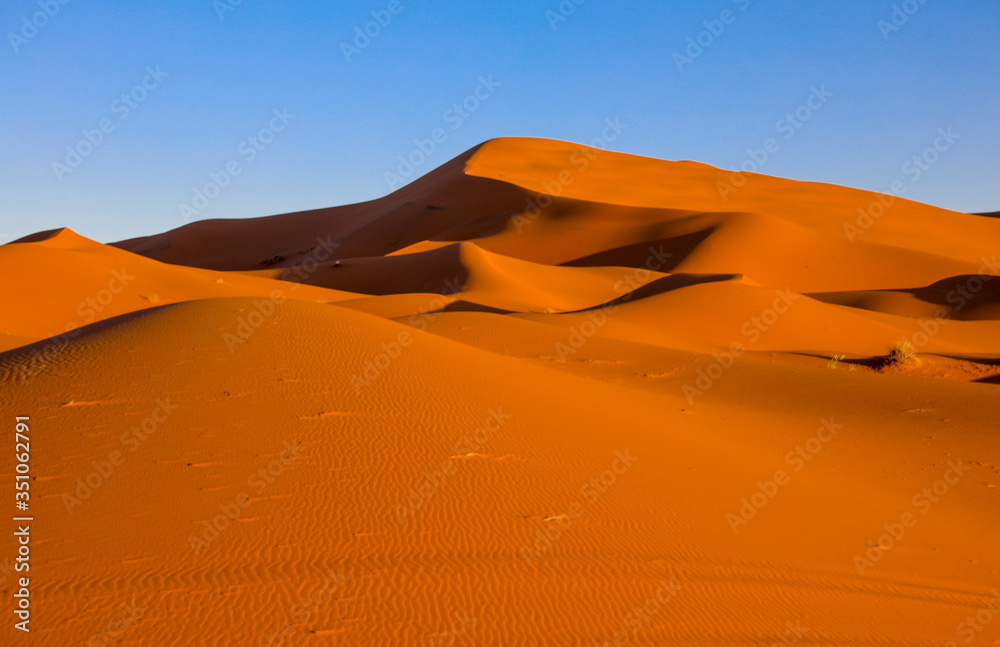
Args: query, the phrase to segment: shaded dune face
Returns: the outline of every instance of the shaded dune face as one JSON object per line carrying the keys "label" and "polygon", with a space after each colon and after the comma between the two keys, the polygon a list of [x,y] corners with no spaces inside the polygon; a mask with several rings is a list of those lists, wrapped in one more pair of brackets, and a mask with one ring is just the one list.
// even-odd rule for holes
{"label": "shaded dune face", "polygon": [[[1000,638],[997,610],[1000,450],[995,420],[1000,389],[1000,221],[841,187],[724,171],[703,164],[652,160],[543,139],[490,140],[380,201],[265,218],[201,221],[155,236],[103,245],[68,230],[43,232],[0,247],[0,300],[17,305],[0,316],[0,407],[31,420],[32,607],[37,644],[234,645],[518,645],[991,644]],[[12,601],[20,575],[2,560],[17,553],[17,538],[0,534],[0,594]],[[0,472],[16,474],[13,452],[0,453]],[[22,637],[6,622],[3,645]],[[11,477],[0,486],[8,501],[16,495]]]}

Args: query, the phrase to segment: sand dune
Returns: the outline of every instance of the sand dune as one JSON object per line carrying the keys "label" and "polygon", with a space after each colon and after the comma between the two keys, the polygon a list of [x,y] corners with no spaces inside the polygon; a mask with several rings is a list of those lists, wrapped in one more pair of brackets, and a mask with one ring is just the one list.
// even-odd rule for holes
{"label": "sand dune", "polygon": [[[863,191],[618,154],[555,141],[512,138],[487,142],[388,197],[359,205],[248,220],[198,222],[160,235],[105,246],[64,229],[0,246],[0,303],[13,304],[0,327],[0,406],[31,421],[32,629],[38,644],[157,645],[944,645],[1000,642],[1000,623],[983,621],[997,607],[1000,453],[995,420],[1000,389],[1000,219],[951,212],[899,199],[859,224],[880,198]],[[19,586],[6,556],[16,554],[17,538],[6,532],[0,540],[0,593],[10,601]],[[4,474],[15,474],[11,452],[0,457]],[[3,645],[22,637],[7,623]]]}
{"label": "sand dune", "polygon": [[7,348],[15,347],[27,340],[35,341],[77,332],[81,326],[160,305],[194,300],[237,296],[324,301],[334,301],[353,298],[353,294],[320,289],[311,286],[165,264],[89,240],[67,229],[37,235],[0,247],[0,273],[18,278],[0,283],[0,299],[4,303],[26,304],[23,315],[5,320],[3,332],[7,335]]}

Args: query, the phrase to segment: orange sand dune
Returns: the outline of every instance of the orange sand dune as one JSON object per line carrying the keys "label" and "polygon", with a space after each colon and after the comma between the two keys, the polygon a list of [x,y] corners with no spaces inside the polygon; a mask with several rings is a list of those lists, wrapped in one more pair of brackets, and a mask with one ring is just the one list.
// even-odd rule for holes
{"label": "orange sand dune", "polygon": [[[318,236],[335,240],[339,246],[338,253],[341,258],[380,256],[433,237],[452,234],[457,241],[497,232],[503,228],[510,213],[516,212],[523,200],[524,190],[499,182],[467,176],[461,171],[472,150],[388,197],[363,204],[248,220],[212,220],[195,222],[165,234],[119,242],[115,246],[165,262],[222,270],[259,270],[277,257],[287,259],[272,264],[281,267],[294,261],[296,255],[314,245]],[[495,214],[483,214],[483,201],[488,201]],[[230,244],[238,238],[240,245]]]}
{"label": "orange sand dune", "polygon": [[[437,292],[444,295],[461,294],[463,299],[494,308],[515,311],[577,310],[597,306],[630,292],[651,280],[665,275],[651,271],[640,280],[629,276],[629,269],[608,267],[574,268],[538,264],[485,251],[473,243],[458,243],[426,251],[327,263],[302,280],[312,285],[375,295]],[[284,277],[286,270],[252,272],[256,276]]]}
{"label": "orange sand dune", "polygon": [[976,274],[950,278],[925,287],[906,290],[865,291],[815,294],[809,296],[828,303],[836,303],[862,309],[914,317],[932,318],[942,316],[957,320],[1000,320],[1000,282],[985,281]]}
{"label": "orange sand dune", "polygon": [[[927,353],[984,353],[1000,356],[1000,320],[984,321],[923,320],[823,303],[790,291],[749,285],[734,279],[698,283],[647,297],[584,312],[555,316],[528,314],[518,316],[537,321],[547,321],[570,328],[579,328],[589,321],[600,328],[599,334],[656,345],[688,348],[678,343],[677,336],[701,342],[701,349],[726,349],[734,342],[755,350],[817,351],[877,355],[890,343],[901,338],[916,338],[915,346]],[[684,317],[672,317],[671,313],[686,313]]]}
{"label": "orange sand dune", "polygon": [[[36,606],[60,614],[61,623],[40,622],[39,639],[51,645],[86,639],[114,621],[123,603],[141,608],[141,621],[121,630],[133,644],[252,644],[280,631],[293,643],[420,644],[446,636],[456,616],[465,620],[456,630],[476,644],[574,644],[636,630],[636,643],[768,644],[780,638],[788,622],[803,624],[813,642],[860,644],[945,642],[958,619],[989,603],[997,573],[995,497],[986,483],[997,479],[998,447],[967,407],[979,386],[871,376],[830,392],[825,368],[792,380],[787,370],[743,368],[732,379],[744,382],[763,376],[807,389],[810,403],[783,409],[781,393],[742,407],[741,399],[690,406],[676,389],[650,392],[533,365],[335,306],[289,301],[263,323],[245,345],[230,353],[223,338],[253,301],[219,299],[162,308],[76,338],[51,367],[21,386],[16,369],[28,352],[7,354],[0,369],[6,408],[29,409],[49,440],[35,458],[40,495],[33,513],[46,521]],[[919,522],[859,574],[855,559],[911,506],[911,495],[941,478],[959,458],[962,475],[951,498],[919,516]],[[360,389],[352,383],[391,338],[414,337],[392,364]],[[928,441],[920,428],[937,429],[927,415],[900,413],[916,402],[936,417],[954,417],[966,441]],[[744,524],[726,520],[780,469],[778,493]],[[807,469],[785,455],[818,435],[824,439]],[[93,379],[142,365],[158,367],[123,381]],[[619,345],[620,362],[643,362],[647,351]],[[875,388],[883,390],[879,406],[857,404]],[[310,595],[322,602],[299,614]],[[650,612],[629,616],[651,599]],[[205,530],[222,513],[218,531]],[[768,425],[754,422],[766,408]]]}
{"label": "orange sand dune", "polygon": [[[289,259],[310,245],[317,231],[338,241],[340,258],[383,255],[431,240],[455,241],[485,239],[479,246],[504,254],[538,262],[563,263],[614,247],[668,237],[660,230],[688,234],[713,228],[734,218],[734,236],[761,229],[764,240],[750,246],[749,257],[802,255],[802,246],[829,237],[816,262],[845,255],[848,244],[857,255],[882,257],[883,250],[866,251],[871,244],[890,246],[938,264],[950,258],[958,275],[997,252],[990,242],[1000,237],[1000,223],[994,219],[944,210],[897,198],[886,209],[875,194],[836,186],[801,182],[751,174],[739,176],[700,163],[663,161],[608,152],[550,140],[509,138],[489,141],[384,199],[349,207],[251,220],[197,222],[167,234],[117,243],[120,247],[164,261],[217,269],[261,269],[261,263],[279,256]],[[504,239],[516,234],[528,256],[519,256],[509,244],[497,249],[488,243],[494,235]],[[551,230],[562,222],[560,252],[553,250]],[[543,258],[536,237],[548,238],[549,256]],[[693,217],[697,219],[681,230],[670,221]],[[747,219],[739,214],[756,214],[764,222],[740,225]],[[792,268],[801,273],[810,268],[802,261]],[[227,241],[236,238],[245,242],[234,249]],[[730,270],[684,268],[688,271],[726,271]],[[791,231],[796,238],[785,241],[780,237]]]}
{"label": "orange sand dune", "polygon": [[66,229],[35,236],[0,247],[0,273],[19,278],[0,283],[0,303],[23,304],[23,315],[5,320],[2,332],[7,336],[6,349],[75,331],[81,326],[159,305],[199,299],[241,296],[255,296],[265,298],[334,301],[351,298],[355,295],[302,285],[164,264],[91,241]]}
{"label": "orange sand dune", "polygon": [[[257,219],[200,221],[163,234],[103,246],[67,230],[44,232],[0,248],[0,329],[0,404],[9,415],[30,417],[30,601],[32,637],[38,644],[205,645],[986,645],[1000,642],[1000,551],[997,547],[1000,455],[995,419],[1000,388],[1000,219],[945,210],[848,188],[725,171],[701,164],[648,159],[547,140],[512,138],[486,142],[386,198],[355,205]],[[11,612],[22,587],[13,563],[19,536],[0,532],[0,591]],[[0,453],[1,494],[13,500],[18,457]],[[0,645],[24,640],[8,618]]]}
{"label": "orange sand dune", "polygon": [[[467,163],[466,173],[479,177],[487,177],[512,183],[535,193],[555,193],[561,197],[639,207],[653,207],[702,212],[761,213],[827,234],[846,235],[844,224],[851,224],[865,231],[853,234],[858,241],[903,247],[930,254],[943,255],[963,261],[997,252],[990,242],[1000,233],[1000,223],[978,216],[952,212],[901,199],[893,200],[888,208],[873,208],[872,203],[881,203],[876,194],[830,185],[794,181],[755,174],[736,174],[693,162],[669,162],[595,150],[555,141],[511,138],[492,141],[480,147]],[[872,217],[858,223],[860,208]]]}

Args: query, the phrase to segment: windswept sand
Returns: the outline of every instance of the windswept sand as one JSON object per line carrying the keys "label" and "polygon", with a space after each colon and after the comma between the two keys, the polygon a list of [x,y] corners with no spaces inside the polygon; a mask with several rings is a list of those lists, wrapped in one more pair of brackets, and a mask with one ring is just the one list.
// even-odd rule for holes
{"label": "windswept sand", "polygon": [[[923,645],[1000,644],[1000,441],[996,433],[1000,380],[1000,221],[840,187],[722,171],[702,164],[646,159],[546,140],[502,139],[488,142],[384,199],[358,205],[250,220],[199,222],[155,236],[105,246],[64,229],[1,246],[0,398],[13,436],[14,416],[31,416],[31,642],[41,645]],[[0,540],[0,592],[11,610],[16,589],[16,538],[5,529]],[[13,500],[14,455],[3,454],[3,496]],[[916,355],[899,363],[885,359],[890,345],[903,341]],[[8,609],[2,645],[21,639]]]}

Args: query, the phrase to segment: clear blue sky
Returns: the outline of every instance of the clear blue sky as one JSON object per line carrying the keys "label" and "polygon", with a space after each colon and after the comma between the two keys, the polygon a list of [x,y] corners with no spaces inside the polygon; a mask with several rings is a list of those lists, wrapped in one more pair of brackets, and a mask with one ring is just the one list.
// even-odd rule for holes
{"label": "clear blue sky", "polygon": [[[376,199],[390,191],[385,175],[438,127],[447,135],[415,173],[422,174],[486,139],[512,134],[588,142],[601,135],[606,118],[628,125],[611,149],[667,159],[691,159],[736,169],[770,137],[780,144],[760,172],[884,191],[898,178],[907,181],[907,197],[961,211],[1000,210],[1000,8],[995,1],[845,0],[821,3],[772,0],[652,1],[564,0],[561,19],[560,0],[287,2],[188,0],[102,3],[79,0],[6,0],[0,8],[0,235],[5,242],[37,230],[66,226],[104,242],[169,230],[185,223],[179,206],[233,161],[241,172],[192,219],[251,217]],[[959,137],[915,180],[903,167],[949,127]],[[833,94],[792,134],[777,122],[806,103],[815,87]],[[391,7],[374,37],[355,52],[343,50],[378,12]],[[703,50],[679,71],[676,57],[706,29],[705,20],[720,34],[702,33]],[[473,113],[445,112],[478,90],[483,99]],[[265,143],[247,141],[272,125],[282,129]],[[95,146],[83,134],[107,126]],[[479,78],[491,78],[499,87],[479,88]],[[729,24],[713,23],[727,9]],[[275,109],[294,116],[273,120]]]}

